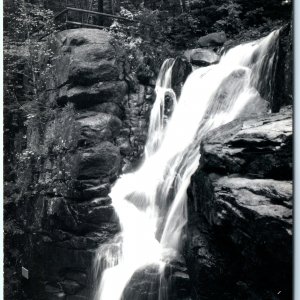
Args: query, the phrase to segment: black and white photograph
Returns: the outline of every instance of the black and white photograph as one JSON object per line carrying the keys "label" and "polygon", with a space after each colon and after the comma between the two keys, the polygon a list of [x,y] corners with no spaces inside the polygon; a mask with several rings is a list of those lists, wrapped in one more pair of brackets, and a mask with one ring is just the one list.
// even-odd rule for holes
{"label": "black and white photograph", "polygon": [[295,1],[286,0],[3,0],[3,110],[3,229],[3,300],[297,300],[295,293],[295,204],[294,163],[295,49]]}

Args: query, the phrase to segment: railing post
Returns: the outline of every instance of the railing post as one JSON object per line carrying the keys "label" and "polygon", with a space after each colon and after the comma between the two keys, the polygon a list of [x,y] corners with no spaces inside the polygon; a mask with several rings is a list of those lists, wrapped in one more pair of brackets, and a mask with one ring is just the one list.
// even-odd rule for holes
{"label": "railing post", "polygon": [[66,24],[66,28],[68,28],[68,24],[67,26],[68,22],[68,15],[69,11],[67,9],[66,14],[66,22],[65,20]]}
{"label": "railing post", "polygon": [[[103,0],[98,0],[98,12],[103,13]],[[98,25],[103,26],[103,17],[99,15],[98,18]]]}
{"label": "railing post", "polygon": [[[88,10],[91,11],[93,10],[93,0],[90,0],[89,4],[88,2]],[[88,12],[87,17],[87,22],[85,23],[90,23],[91,16]],[[92,19],[91,21],[92,25],[94,23]]]}
{"label": "railing post", "polygon": [[[68,11],[66,11],[65,16],[65,26],[67,30],[68,28],[68,22],[67,24],[68,20]],[[68,0],[65,0],[65,8],[69,7],[68,6]]]}

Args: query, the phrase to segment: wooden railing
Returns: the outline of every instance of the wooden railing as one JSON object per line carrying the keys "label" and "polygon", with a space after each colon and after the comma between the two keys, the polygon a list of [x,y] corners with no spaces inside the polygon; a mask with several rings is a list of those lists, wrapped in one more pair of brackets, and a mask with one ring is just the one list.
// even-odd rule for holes
{"label": "wooden railing", "polygon": [[[63,22],[67,25],[73,25],[82,27],[86,27],[97,28],[101,29],[109,27],[109,25],[105,25],[105,20],[108,19],[115,19],[129,22],[138,23],[139,21],[120,16],[110,14],[96,11],[78,8],[72,7],[67,7],[55,15],[53,19],[58,20],[62,17],[64,17],[64,18]],[[88,20],[91,15],[98,17],[98,24],[96,24],[90,23],[84,20],[84,14],[86,14],[87,15],[86,20]],[[75,20],[71,18],[70,17],[70,12],[76,12],[80,14],[81,14],[81,20]]]}
{"label": "wooden railing", "polygon": [[[143,20],[130,19],[125,17],[93,10],[91,5],[89,9],[81,8],[70,6],[61,7],[65,7],[59,12],[55,14],[53,18],[56,24],[56,29],[59,30],[69,29],[71,27],[83,27],[96,28],[100,29],[109,28],[112,23],[110,20],[119,20],[130,23],[141,23],[149,27],[153,26]],[[39,34],[46,25],[45,23],[34,30],[30,35],[30,37],[35,37],[41,40],[48,36],[48,35],[52,33]],[[65,5],[71,4],[66,0]],[[82,16],[78,18],[79,14]],[[92,15],[95,18],[91,18]]]}

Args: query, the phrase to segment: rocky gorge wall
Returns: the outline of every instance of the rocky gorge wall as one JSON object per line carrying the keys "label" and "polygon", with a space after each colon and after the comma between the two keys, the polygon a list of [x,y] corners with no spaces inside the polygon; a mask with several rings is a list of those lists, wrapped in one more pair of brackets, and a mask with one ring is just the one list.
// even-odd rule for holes
{"label": "rocky gorge wall", "polygon": [[[22,238],[23,246],[21,264],[29,270],[29,280],[25,282],[23,288],[27,289],[29,299],[90,299],[92,290],[92,262],[95,249],[114,235],[119,229],[118,221],[108,196],[110,187],[122,170],[129,170],[141,157],[147,133],[147,125],[153,93],[153,86],[139,84],[138,80],[130,80],[130,69],[124,51],[113,44],[113,39],[107,32],[93,29],[75,29],[61,32],[47,45],[54,53],[51,72],[45,74],[46,86],[43,101],[44,106],[37,113],[48,116],[42,125],[34,115],[29,121],[27,128],[27,146],[23,154],[19,168],[17,185],[21,188],[16,209],[20,222],[25,229]],[[48,63],[48,57],[42,57],[41,64]]]}
{"label": "rocky gorge wall", "polygon": [[[22,279],[22,287],[27,293],[28,299],[91,299],[94,281],[92,267],[95,251],[99,245],[107,242],[120,228],[109,197],[110,187],[121,173],[134,169],[142,158],[144,144],[147,138],[148,122],[154,96],[156,72],[144,64],[144,56],[140,60],[140,68],[133,72],[126,52],[108,32],[92,29],[74,29],[61,32],[44,46],[52,50],[54,57],[41,57],[41,69],[49,63],[54,66],[45,74],[46,88],[36,115],[28,121],[26,137],[27,144],[19,165],[17,180],[16,202],[7,208],[18,216],[19,231],[11,237],[20,253],[17,273],[22,265],[29,270],[29,280]],[[291,284],[292,202],[292,118],[290,109],[276,114],[268,114],[239,120],[212,133],[202,142],[200,167],[193,177],[189,191],[189,223],[187,229],[187,243],[185,256],[192,285],[193,299],[217,299],[221,296],[226,299],[286,299],[291,293]],[[175,75],[172,79],[174,89],[179,96],[181,86],[192,69],[187,59],[196,67],[218,62],[218,52],[227,40],[220,32],[217,37],[207,36],[199,39],[197,48],[184,51],[185,58],[177,58]],[[291,85],[291,78],[287,75],[291,65],[290,44],[287,40],[282,48],[281,64],[277,71],[277,82],[283,82],[276,97],[276,107],[270,106],[274,112],[283,105],[290,104],[292,100],[286,93]]]}
{"label": "rocky gorge wall", "polygon": [[192,178],[189,190],[189,214],[187,256],[188,266],[193,283],[195,299],[292,299],[292,263],[293,259],[292,246],[293,196],[292,173],[293,164],[292,153],[293,134],[292,113],[291,109],[285,109],[279,113],[241,119],[219,128],[208,134],[201,144],[201,153],[200,166]]}

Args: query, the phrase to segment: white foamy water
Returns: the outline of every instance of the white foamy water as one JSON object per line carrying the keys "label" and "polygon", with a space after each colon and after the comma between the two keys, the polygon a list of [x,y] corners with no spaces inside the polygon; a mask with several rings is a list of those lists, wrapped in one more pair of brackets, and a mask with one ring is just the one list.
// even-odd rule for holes
{"label": "white foamy water", "polygon": [[[271,83],[276,57],[275,53],[279,31],[274,31],[267,37],[257,41],[237,46],[222,56],[219,64],[195,70],[188,78],[183,87],[180,98],[177,103],[175,95],[171,88],[171,80],[172,70],[174,59],[168,59],[163,65],[156,84],[156,91],[157,97],[152,109],[147,142],[145,148],[145,160],[137,171],[121,176],[113,187],[110,195],[116,212],[119,217],[122,232],[110,243],[99,248],[96,263],[96,268],[105,269],[102,274],[101,281],[95,294],[95,300],[120,300],[125,288],[135,271],[144,266],[154,263],[160,265],[163,271],[164,259],[171,253],[180,253],[182,244],[182,231],[187,221],[186,192],[189,185],[191,176],[197,169],[200,157],[199,148],[202,137],[210,130],[232,121],[247,110],[247,113],[256,112],[259,103],[264,101],[259,93],[264,89],[264,94],[271,95]],[[174,111],[169,119],[165,117],[165,97],[166,93],[173,101],[170,109]],[[266,87],[261,84],[262,80],[266,82]]]}

